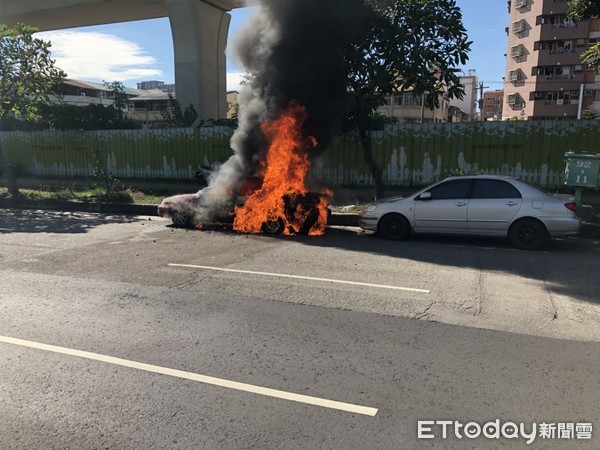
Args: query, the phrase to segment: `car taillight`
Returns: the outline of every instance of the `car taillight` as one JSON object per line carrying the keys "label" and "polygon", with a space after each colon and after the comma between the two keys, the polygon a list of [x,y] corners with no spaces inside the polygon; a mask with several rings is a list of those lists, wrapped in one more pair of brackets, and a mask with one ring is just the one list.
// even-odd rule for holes
{"label": "car taillight", "polygon": [[568,209],[574,212],[578,211],[577,210],[577,206],[575,202],[569,202],[564,204],[564,206]]}

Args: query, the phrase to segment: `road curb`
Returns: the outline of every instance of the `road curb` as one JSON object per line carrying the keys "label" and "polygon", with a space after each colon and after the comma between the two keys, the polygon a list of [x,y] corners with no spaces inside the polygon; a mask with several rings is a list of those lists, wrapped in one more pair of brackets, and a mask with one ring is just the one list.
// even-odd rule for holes
{"label": "road curb", "polygon": [[[19,209],[31,209],[52,210],[72,212],[90,212],[106,214],[140,215],[157,216],[157,205],[145,204],[108,203],[94,202],[77,202],[50,200],[5,199],[0,199],[0,208]],[[338,226],[358,226],[358,214],[341,214],[333,213],[329,219],[328,224]]]}

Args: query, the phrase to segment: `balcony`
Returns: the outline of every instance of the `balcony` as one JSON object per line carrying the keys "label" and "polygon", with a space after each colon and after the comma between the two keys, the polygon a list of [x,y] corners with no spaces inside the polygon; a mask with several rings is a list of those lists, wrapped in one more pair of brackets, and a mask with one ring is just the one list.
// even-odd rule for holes
{"label": "balcony", "polygon": [[533,113],[537,118],[550,117],[577,117],[578,105],[576,101],[572,100],[568,103],[557,104],[557,100],[552,101],[544,100],[535,100],[533,104]]}
{"label": "balcony", "polygon": [[[564,99],[548,100],[544,100],[544,105],[547,106],[554,105],[559,106],[578,105],[579,101],[577,97],[572,99]],[[537,98],[536,101],[538,101]]]}
{"label": "balcony", "polygon": [[540,25],[540,41],[553,40],[570,40],[584,37],[587,38],[589,31],[589,22],[585,21],[577,23],[569,22],[564,22],[552,24],[544,24]]}
{"label": "balcony", "polygon": [[571,65],[581,64],[580,54],[584,51],[585,47],[577,47],[566,50],[562,49],[550,50],[539,50],[538,60],[538,65],[543,66],[548,66],[560,64],[564,66]]}
{"label": "balcony", "polygon": [[533,75],[532,80],[536,83],[532,88],[536,91],[540,91],[557,90],[562,89],[566,91],[579,90],[582,83],[584,83],[584,76],[582,72],[578,72],[568,75],[552,75],[548,76],[544,75]]}
{"label": "balcony", "polygon": [[566,14],[568,10],[568,1],[564,0],[560,1],[554,0],[547,0],[543,2],[542,15],[559,14]]}
{"label": "balcony", "polygon": [[99,97],[95,97],[82,95],[64,95],[62,98],[62,102],[69,105],[81,106],[94,105],[99,105],[108,106],[114,103],[114,99],[108,99]]}

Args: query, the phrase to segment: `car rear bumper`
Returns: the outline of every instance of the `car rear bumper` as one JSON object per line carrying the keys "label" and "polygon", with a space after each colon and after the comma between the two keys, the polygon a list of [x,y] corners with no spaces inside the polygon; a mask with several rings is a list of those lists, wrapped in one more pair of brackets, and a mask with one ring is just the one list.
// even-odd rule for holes
{"label": "car rear bumper", "polygon": [[582,222],[580,218],[576,217],[566,217],[564,218],[547,218],[543,219],[544,224],[545,223],[547,230],[551,237],[572,236],[578,234],[581,228]]}

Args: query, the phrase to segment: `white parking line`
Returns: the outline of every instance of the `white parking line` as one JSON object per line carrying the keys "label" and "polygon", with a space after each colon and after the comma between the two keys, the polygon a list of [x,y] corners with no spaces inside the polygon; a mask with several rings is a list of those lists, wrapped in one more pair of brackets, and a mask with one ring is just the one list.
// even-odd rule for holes
{"label": "white parking line", "polygon": [[142,363],[95,353],[51,345],[25,340],[4,336],[0,336],[0,342],[77,357],[145,371],[185,379],[236,390],[317,406],[374,417],[379,412],[377,408],[363,406],[315,397],[279,390],[218,378],[169,368]]}
{"label": "white parking line", "polygon": [[344,284],[388,289],[424,293],[430,293],[430,290],[388,285],[375,284],[360,282],[341,280],[304,276],[254,271],[233,269],[197,265],[181,264],[169,263],[168,266],[174,267],[191,268],[236,273],[267,276],[305,280]]}

